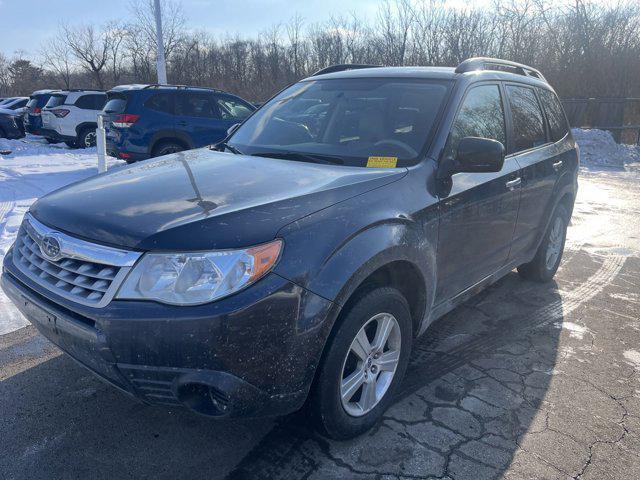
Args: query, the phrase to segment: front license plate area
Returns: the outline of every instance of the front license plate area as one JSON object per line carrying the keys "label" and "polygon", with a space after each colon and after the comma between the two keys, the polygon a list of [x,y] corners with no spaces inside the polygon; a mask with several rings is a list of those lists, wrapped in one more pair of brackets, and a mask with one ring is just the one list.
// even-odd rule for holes
{"label": "front license plate area", "polygon": [[58,333],[56,323],[56,317],[40,307],[31,302],[25,298],[23,301],[25,314],[29,320],[38,324],[36,325],[57,335]]}

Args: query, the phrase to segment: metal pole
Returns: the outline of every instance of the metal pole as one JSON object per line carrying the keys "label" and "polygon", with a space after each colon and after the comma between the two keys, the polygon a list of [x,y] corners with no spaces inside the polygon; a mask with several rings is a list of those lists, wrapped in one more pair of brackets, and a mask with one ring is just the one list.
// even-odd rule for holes
{"label": "metal pole", "polygon": [[166,66],[165,59],[163,38],[160,0],[154,0],[154,10],[156,25],[157,51],[157,68],[158,84],[167,84]]}
{"label": "metal pole", "polygon": [[106,172],[107,169],[106,164],[106,133],[104,127],[103,115],[98,115],[97,120],[98,127],[96,130],[96,141],[98,160],[98,173]]}

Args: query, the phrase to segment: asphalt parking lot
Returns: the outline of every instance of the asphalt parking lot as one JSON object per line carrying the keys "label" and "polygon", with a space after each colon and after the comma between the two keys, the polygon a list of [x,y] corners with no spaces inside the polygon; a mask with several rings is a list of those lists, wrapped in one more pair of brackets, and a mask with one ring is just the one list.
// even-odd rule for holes
{"label": "asphalt parking lot", "polygon": [[362,437],[346,442],[327,441],[310,431],[301,412],[285,418],[217,422],[182,411],[144,406],[102,383],[57,350],[30,326],[0,337],[0,479],[170,478],[375,479],[433,478],[472,479],[630,479],[640,477],[640,171],[627,172],[581,172],[579,196],[563,261],[555,282],[541,285],[521,280],[515,272],[437,322],[415,345],[411,365],[398,400],[375,430]]}

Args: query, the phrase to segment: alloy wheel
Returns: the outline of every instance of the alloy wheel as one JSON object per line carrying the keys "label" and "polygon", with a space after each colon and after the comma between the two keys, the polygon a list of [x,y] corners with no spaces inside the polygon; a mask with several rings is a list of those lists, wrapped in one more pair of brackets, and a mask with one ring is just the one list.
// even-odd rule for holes
{"label": "alloy wheel", "polygon": [[367,321],[361,328],[353,340],[344,361],[340,378],[340,393],[342,406],[349,416],[359,417],[368,413],[381,401],[392,383],[400,359],[401,341],[401,331],[397,319],[389,313],[379,313]]}
{"label": "alloy wheel", "polygon": [[94,132],[90,132],[85,135],[84,140],[84,144],[86,148],[92,147],[96,145],[96,133]]}
{"label": "alloy wheel", "polygon": [[549,239],[546,254],[546,266],[549,270],[553,269],[560,254],[562,249],[564,225],[561,217],[557,215],[549,235]]}

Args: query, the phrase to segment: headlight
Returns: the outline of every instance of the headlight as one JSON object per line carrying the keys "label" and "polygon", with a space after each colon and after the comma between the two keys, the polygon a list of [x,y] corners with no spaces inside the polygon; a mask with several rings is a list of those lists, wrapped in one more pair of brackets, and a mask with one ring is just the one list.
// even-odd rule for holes
{"label": "headlight", "polygon": [[275,264],[280,254],[282,246],[281,239],[269,243],[246,249],[221,251],[156,254],[152,253],[145,254],[129,274],[118,293],[116,298],[155,300],[165,303],[179,305],[194,305],[206,303],[231,294],[253,283],[269,271]]}

